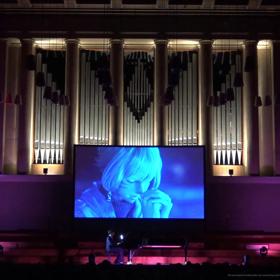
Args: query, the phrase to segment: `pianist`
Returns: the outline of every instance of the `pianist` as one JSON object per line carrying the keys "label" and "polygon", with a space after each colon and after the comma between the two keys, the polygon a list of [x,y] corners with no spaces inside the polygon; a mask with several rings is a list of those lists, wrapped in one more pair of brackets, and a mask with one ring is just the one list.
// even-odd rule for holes
{"label": "pianist", "polygon": [[172,202],[169,195],[159,189],[161,177],[162,162],[159,149],[155,147],[129,148],[120,148],[107,165],[103,171],[101,180],[93,182],[91,186],[85,190],[75,202],[75,217],[117,218],[168,218],[172,207]]}
{"label": "pianist", "polygon": [[106,240],[106,244],[105,248],[106,254],[109,259],[110,263],[111,261],[111,257],[112,255],[116,255],[116,260],[115,258],[114,264],[123,264],[124,262],[124,250],[122,246],[123,244],[123,240],[122,235],[118,235],[115,231],[111,230],[108,230]]}

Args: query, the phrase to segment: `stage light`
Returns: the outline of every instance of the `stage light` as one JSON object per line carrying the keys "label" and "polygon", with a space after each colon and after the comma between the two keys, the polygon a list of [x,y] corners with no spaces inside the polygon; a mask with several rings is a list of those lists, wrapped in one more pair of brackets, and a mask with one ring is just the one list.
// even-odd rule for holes
{"label": "stage light", "polygon": [[267,256],[268,252],[268,248],[264,246],[262,246],[259,250],[260,256],[265,257],[263,256]]}
{"label": "stage light", "polygon": [[233,169],[229,169],[228,172],[229,176],[233,176],[234,172],[234,170]]}
{"label": "stage light", "polygon": [[254,105],[255,107],[259,107],[262,106],[262,101],[261,96],[255,96]]}
{"label": "stage light", "polygon": [[119,237],[121,241],[122,240],[124,239],[124,235],[122,234],[121,233]]}

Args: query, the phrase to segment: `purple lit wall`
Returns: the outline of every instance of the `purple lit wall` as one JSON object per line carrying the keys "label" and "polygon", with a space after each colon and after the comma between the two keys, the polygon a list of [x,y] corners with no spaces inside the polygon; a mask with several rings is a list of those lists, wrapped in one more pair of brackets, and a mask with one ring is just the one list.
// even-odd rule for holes
{"label": "purple lit wall", "polygon": [[[280,177],[214,177],[208,184],[206,191],[206,209],[207,229],[213,231],[251,231],[280,232],[280,205],[279,201],[280,195]],[[0,231],[19,230],[62,230],[68,227],[71,219],[72,203],[72,184],[71,179],[63,176],[14,176],[0,175]]]}
{"label": "purple lit wall", "polygon": [[279,201],[280,193],[280,177],[214,177],[208,184],[206,197],[207,201],[206,212],[208,216],[207,221],[209,231],[210,230],[231,231],[253,231],[276,232],[280,232],[280,219],[279,215],[280,211],[280,205]]}
{"label": "purple lit wall", "polygon": [[63,176],[26,176],[28,175],[16,176],[0,175],[0,195],[1,199],[0,208],[0,230],[45,230],[60,229],[67,226],[71,215],[71,202],[72,189],[71,180]]}

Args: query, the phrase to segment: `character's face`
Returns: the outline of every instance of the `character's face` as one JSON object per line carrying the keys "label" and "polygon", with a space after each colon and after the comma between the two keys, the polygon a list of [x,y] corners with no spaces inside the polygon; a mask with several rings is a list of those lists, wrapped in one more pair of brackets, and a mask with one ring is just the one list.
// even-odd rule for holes
{"label": "character's face", "polygon": [[125,201],[130,203],[134,203],[136,199],[140,199],[142,194],[146,192],[149,188],[152,180],[152,178],[150,175],[144,176],[143,175],[138,173],[124,178],[119,186],[119,187],[115,192],[116,197],[120,200]]}

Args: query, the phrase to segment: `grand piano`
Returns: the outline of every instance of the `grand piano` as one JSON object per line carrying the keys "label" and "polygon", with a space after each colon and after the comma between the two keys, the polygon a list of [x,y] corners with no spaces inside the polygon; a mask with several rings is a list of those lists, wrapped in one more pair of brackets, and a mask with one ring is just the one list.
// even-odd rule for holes
{"label": "grand piano", "polygon": [[167,236],[151,235],[147,236],[147,235],[141,233],[137,233],[133,232],[133,233],[116,232],[115,237],[114,244],[124,249],[125,255],[127,255],[128,260],[127,264],[132,264],[132,259],[135,254],[140,250],[145,249],[174,249],[176,248],[184,250],[185,262],[187,262],[187,258],[188,240],[182,237],[173,237]]}

